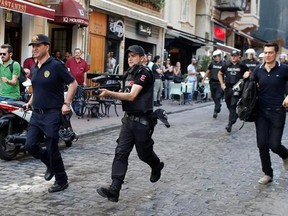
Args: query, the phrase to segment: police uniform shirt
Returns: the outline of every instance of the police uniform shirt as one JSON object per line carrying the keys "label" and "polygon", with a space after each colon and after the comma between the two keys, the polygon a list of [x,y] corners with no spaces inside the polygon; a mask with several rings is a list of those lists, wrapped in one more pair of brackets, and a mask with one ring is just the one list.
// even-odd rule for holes
{"label": "police uniform shirt", "polygon": [[210,81],[213,82],[219,82],[218,77],[218,73],[222,67],[225,63],[222,61],[218,62],[218,63],[214,61],[213,62],[212,61],[208,67],[209,72],[210,70]]}
{"label": "police uniform shirt", "polygon": [[73,83],[74,79],[67,69],[64,64],[52,57],[49,57],[42,65],[40,69],[38,69],[37,62],[32,69],[32,79],[31,79],[33,90],[33,105],[32,103],[34,109],[58,109],[60,110],[63,104],[64,100],[64,84],[68,84]]}
{"label": "police uniform shirt", "polygon": [[243,63],[246,64],[250,71],[253,72],[256,67],[259,63],[258,61],[254,60],[245,59],[244,61],[243,59]]}
{"label": "police uniform shirt", "polygon": [[222,65],[221,71],[225,76],[225,84],[232,87],[235,84],[241,79],[246,71],[249,71],[249,68],[244,64],[240,62],[233,64],[232,62],[228,62],[228,63],[223,66]]}
{"label": "police uniform shirt", "polygon": [[258,84],[258,98],[259,106],[262,108],[271,108],[282,107],[282,103],[283,103],[286,85],[287,79],[288,81],[288,66],[284,64],[281,64],[277,61],[275,67],[270,70],[270,72],[266,71],[265,64],[258,65],[255,69],[253,73],[255,80]]}
{"label": "police uniform shirt", "polygon": [[144,113],[150,110],[153,110],[153,95],[154,79],[152,73],[149,68],[147,68],[143,66],[142,65],[140,70],[140,66],[138,66],[133,69],[133,72],[129,74],[125,81],[124,93],[125,92],[130,92],[133,85],[135,84],[139,85],[143,87],[134,101],[122,101],[123,112],[124,111],[126,111],[130,113],[134,113],[138,112],[140,113]]}

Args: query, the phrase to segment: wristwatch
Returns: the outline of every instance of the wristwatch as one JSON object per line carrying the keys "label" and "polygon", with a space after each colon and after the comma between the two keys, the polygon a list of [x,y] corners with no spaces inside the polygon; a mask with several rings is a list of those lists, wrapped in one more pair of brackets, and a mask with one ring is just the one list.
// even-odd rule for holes
{"label": "wristwatch", "polygon": [[70,107],[70,103],[66,102],[62,103],[66,105],[69,107]]}

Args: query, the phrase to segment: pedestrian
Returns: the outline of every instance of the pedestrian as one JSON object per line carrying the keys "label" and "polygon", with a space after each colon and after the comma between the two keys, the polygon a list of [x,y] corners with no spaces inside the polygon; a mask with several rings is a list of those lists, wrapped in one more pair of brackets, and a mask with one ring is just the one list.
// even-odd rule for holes
{"label": "pedestrian", "polygon": [[170,100],[170,83],[173,82],[174,75],[172,74],[174,74],[173,69],[173,65],[172,67],[170,58],[167,58],[165,63],[164,66],[164,72],[163,70],[164,74],[164,99],[168,100],[169,98]]}
{"label": "pedestrian", "polygon": [[222,51],[220,50],[215,50],[212,55],[213,60],[212,61],[209,65],[204,76],[202,80],[202,84],[205,85],[205,81],[208,76],[209,78],[209,82],[211,94],[211,96],[214,102],[214,105],[213,118],[217,118],[218,113],[220,113],[221,109],[221,100],[223,96],[223,91],[221,87],[220,83],[218,79],[218,73],[219,71],[225,63],[222,60]]}
{"label": "pedestrian", "polygon": [[[218,73],[218,79],[221,85],[221,88],[224,90],[225,98],[226,105],[229,111],[229,116],[228,123],[225,129],[230,133],[232,129],[232,125],[236,122],[238,117],[236,111],[237,104],[240,98],[238,94],[233,91],[232,88],[240,79],[249,77],[249,68],[244,64],[240,62],[240,54],[237,50],[233,50],[231,53],[231,60],[230,62],[226,62],[224,66],[222,66],[222,67]],[[225,76],[225,80],[224,82],[223,76]]]}
{"label": "pedestrian", "polygon": [[36,61],[36,57],[35,59],[32,53],[32,56],[25,59],[23,63],[23,68],[26,74],[26,78],[27,77],[30,79],[32,77],[31,72],[31,70],[34,65]]}
{"label": "pedestrian", "polygon": [[125,85],[123,88],[123,92],[114,92],[104,89],[100,89],[101,92],[100,97],[112,97],[122,101],[122,108],[125,114],[122,120],[122,125],[119,136],[112,166],[112,184],[108,187],[101,187],[96,190],[102,196],[113,202],[118,202],[120,192],[128,167],[128,158],[135,144],[137,153],[140,159],[149,165],[152,169],[150,179],[153,184],[161,178],[161,171],[165,165],[160,160],[153,150],[154,140],[151,138],[153,133],[155,124],[152,119],[153,105],[153,92],[154,80],[153,75],[149,69],[142,65],[142,59],[145,54],[144,50],[141,46],[133,45],[127,49],[129,69],[124,76]]}
{"label": "pedestrian", "polygon": [[0,101],[11,101],[18,100],[20,99],[20,95],[19,82],[18,78],[20,75],[20,64],[12,59],[13,53],[13,48],[11,45],[7,44],[2,44],[0,50],[0,54],[2,62],[1,64],[0,62],[0,75],[1,79],[0,80]]}
{"label": "pedestrian", "polygon": [[[26,142],[24,148],[34,157],[41,160],[47,167],[44,179],[48,181],[52,179],[55,175],[55,182],[48,190],[49,193],[65,190],[68,186],[68,180],[61,155],[58,146],[59,137],[58,133],[61,123],[61,115],[70,113],[70,104],[77,88],[77,82],[68,71],[64,64],[49,55],[50,42],[47,36],[43,34],[38,34],[33,36],[30,46],[32,45],[33,55],[37,60],[32,70],[32,79],[31,79],[33,90],[32,96],[27,104],[25,104],[26,110],[30,107],[32,107],[32,115],[29,123]],[[65,103],[64,100],[64,84],[69,85]],[[45,134],[45,149],[40,148],[40,143]]]}
{"label": "pedestrian", "polygon": [[154,64],[152,60],[152,55],[153,54],[149,53],[147,55],[147,64],[148,68],[152,71],[153,64]]}
{"label": "pedestrian", "polygon": [[268,43],[264,45],[264,63],[258,66],[254,71],[253,75],[258,87],[258,114],[255,122],[256,130],[257,146],[259,150],[260,158],[263,172],[265,174],[258,182],[265,185],[273,181],[273,172],[270,155],[270,150],[278,155],[283,159],[283,163],[285,170],[288,170],[288,152],[287,148],[283,146],[281,142],[286,118],[286,108],[288,108],[288,96],[284,97],[285,89],[288,78],[288,66],[280,63],[276,61],[276,57],[279,50],[278,44],[274,43]]}
{"label": "pedestrian", "polygon": [[185,82],[187,83],[191,83],[192,85],[192,92],[189,92],[187,95],[188,102],[192,102],[193,100],[193,95],[197,85],[197,76],[198,72],[196,70],[197,62],[195,58],[192,58],[190,63],[187,68],[187,73],[188,75]]}
{"label": "pedestrian", "polygon": [[65,58],[64,56],[63,62],[66,63],[68,59],[72,57],[72,55],[71,51],[66,51],[65,54]]}
{"label": "pedestrian", "polygon": [[74,51],[74,56],[70,58],[66,61],[65,65],[71,73],[76,80],[78,84],[85,87],[86,85],[87,87],[87,73],[89,70],[89,68],[87,62],[83,59],[81,58],[82,52],[80,48],[75,48]]}
{"label": "pedestrian", "polygon": [[152,67],[152,71],[154,76],[155,81],[154,82],[154,106],[162,106],[162,104],[160,102],[162,94],[163,87],[162,76],[164,75],[164,71],[162,66],[161,68],[161,59],[159,55],[156,55],[153,60],[153,64],[154,63]]}
{"label": "pedestrian", "polygon": [[114,54],[111,50],[109,53],[108,51],[107,58],[106,67],[106,71],[110,73],[111,74],[112,74],[116,65],[116,60],[113,56]]}

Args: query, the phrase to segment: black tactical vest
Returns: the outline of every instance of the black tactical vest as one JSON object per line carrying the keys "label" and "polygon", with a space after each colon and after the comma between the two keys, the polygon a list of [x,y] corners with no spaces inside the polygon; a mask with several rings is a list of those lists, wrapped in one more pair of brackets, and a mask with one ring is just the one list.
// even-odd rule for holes
{"label": "black tactical vest", "polygon": [[150,69],[144,66],[140,66],[138,65],[133,68],[128,69],[128,70],[124,76],[123,81],[123,92],[130,92],[136,78],[139,79],[143,73],[143,71],[147,71],[147,72],[150,76],[151,77],[146,77],[147,81],[146,84],[140,92],[134,101],[122,101],[122,109],[128,113],[148,113],[149,111],[153,111],[153,98],[154,80],[153,75]]}

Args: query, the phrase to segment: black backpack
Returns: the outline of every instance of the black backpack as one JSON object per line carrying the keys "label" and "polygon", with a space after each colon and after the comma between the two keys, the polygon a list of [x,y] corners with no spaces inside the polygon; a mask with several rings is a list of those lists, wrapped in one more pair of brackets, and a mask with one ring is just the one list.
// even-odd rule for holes
{"label": "black backpack", "polygon": [[237,105],[238,118],[243,121],[248,122],[255,122],[257,115],[257,85],[255,80],[252,77],[248,77],[250,78],[244,80],[244,83],[242,91],[241,97]]}
{"label": "black backpack", "polygon": [[[18,78],[19,82],[19,84],[20,94],[25,92],[25,86],[22,85],[24,84],[21,84],[27,80],[25,71],[24,71],[23,67],[20,66],[20,74]],[[13,69],[14,63],[15,62],[13,59],[12,64],[9,65],[9,70],[10,68],[11,73],[13,73]]]}

